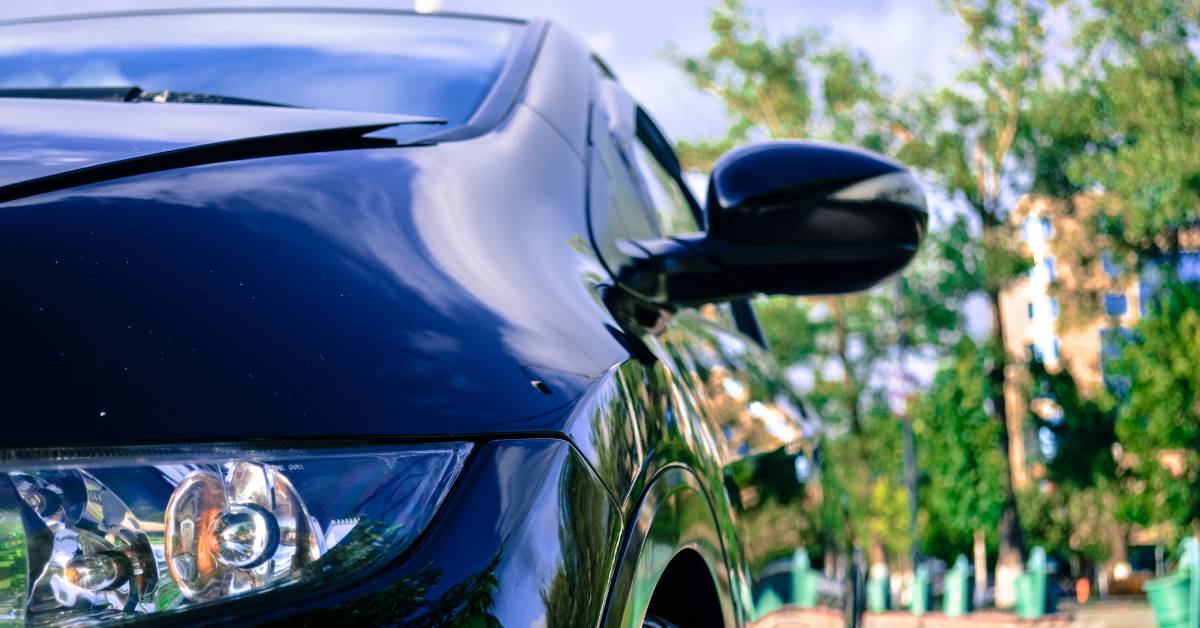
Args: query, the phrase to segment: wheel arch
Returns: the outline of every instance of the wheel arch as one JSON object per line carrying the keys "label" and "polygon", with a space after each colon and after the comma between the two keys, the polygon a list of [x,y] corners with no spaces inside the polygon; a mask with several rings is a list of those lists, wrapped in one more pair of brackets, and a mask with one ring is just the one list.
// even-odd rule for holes
{"label": "wheel arch", "polygon": [[690,552],[702,559],[710,575],[721,613],[721,623],[728,627],[737,626],[726,552],[711,503],[698,478],[691,470],[681,465],[673,465],[662,469],[653,478],[629,518],[605,610],[603,625],[611,627],[639,626],[664,575],[673,561]]}

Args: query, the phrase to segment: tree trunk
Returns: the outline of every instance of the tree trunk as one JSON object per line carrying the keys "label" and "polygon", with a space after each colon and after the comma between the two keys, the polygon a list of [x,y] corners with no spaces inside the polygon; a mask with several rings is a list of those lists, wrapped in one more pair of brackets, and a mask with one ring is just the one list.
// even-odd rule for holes
{"label": "tree trunk", "polygon": [[887,573],[888,569],[888,560],[886,551],[881,538],[877,535],[872,534],[868,548],[868,565],[869,575],[873,575],[877,573]]}
{"label": "tree trunk", "polygon": [[974,590],[974,597],[976,606],[981,606],[985,598],[988,582],[987,555],[985,532],[982,528],[975,530],[973,541],[973,553],[975,581]]}
{"label": "tree trunk", "polygon": [[1106,523],[1109,551],[1109,559],[1106,566],[1106,571],[1111,575],[1113,580],[1120,581],[1125,580],[1130,574],[1130,568],[1128,560],[1128,546],[1125,531],[1121,525],[1115,521],[1111,520]]}
{"label": "tree trunk", "polygon": [[859,407],[860,398],[862,394],[861,387],[855,377],[849,359],[849,339],[841,302],[838,298],[830,299],[831,319],[835,334],[836,348],[837,354],[843,368],[843,384],[846,390],[846,398],[849,405],[851,431],[856,435],[863,433],[862,420]]}
{"label": "tree trunk", "polygon": [[995,592],[995,603],[998,608],[1010,608],[1015,602],[1015,581],[1020,572],[1025,551],[1015,491],[1024,458],[1013,461],[1013,443],[1018,452],[1023,452],[1023,435],[1020,415],[1015,412],[1010,416],[1005,394],[1007,381],[1008,358],[998,289],[989,289],[988,294],[994,315],[993,326],[993,363],[989,376],[991,386],[990,390],[994,413],[1004,426],[1000,438],[1000,446],[1008,468],[1004,478],[1005,500],[998,527],[999,537],[999,547],[996,565]]}

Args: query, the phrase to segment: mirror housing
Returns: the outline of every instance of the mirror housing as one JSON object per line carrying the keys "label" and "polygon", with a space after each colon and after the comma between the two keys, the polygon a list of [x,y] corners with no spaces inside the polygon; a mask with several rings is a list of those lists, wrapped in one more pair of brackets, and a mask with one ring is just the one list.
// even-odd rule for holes
{"label": "mirror housing", "polygon": [[744,298],[757,293],[799,295],[848,293],[868,288],[902,269],[915,256],[929,219],[923,189],[910,172],[901,165],[872,152],[833,144],[805,141],[769,141],[734,149],[717,160],[709,181],[706,209],[706,233],[618,244],[631,259],[619,272],[618,281],[642,298],[659,304],[692,305]]}

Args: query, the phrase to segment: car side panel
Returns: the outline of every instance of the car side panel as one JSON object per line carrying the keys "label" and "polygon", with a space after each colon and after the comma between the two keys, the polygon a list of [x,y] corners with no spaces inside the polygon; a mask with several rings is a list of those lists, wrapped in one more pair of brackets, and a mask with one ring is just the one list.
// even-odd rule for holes
{"label": "car side panel", "polygon": [[[797,552],[804,552],[813,565],[821,566],[827,538],[826,515],[818,458],[817,424],[814,417],[805,416],[803,406],[768,353],[748,338],[725,327],[719,319],[686,312],[675,317],[662,337],[663,347],[681,371],[691,374],[685,385],[700,406],[704,419],[719,436],[722,479],[729,501],[746,572],[754,619],[771,609],[773,599],[794,604],[791,567]],[[837,614],[843,602],[842,583],[821,577],[817,605]]]}
{"label": "car side panel", "polygon": [[734,626],[735,600],[730,594],[730,574],[724,560],[724,541],[709,500],[698,477],[684,466],[669,466],[657,474],[633,514],[626,538],[604,621],[605,626],[635,628],[641,625],[657,583],[671,561],[680,551],[689,550],[698,553],[709,568],[717,591],[724,625]]}
{"label": "car side panel", "polygon": [[[600,380],[581,401],[568,425],[569,435],[606,484],[611,487],[628,523],[627,536],[636,537],[653,524],[654,512],[645,510],[644,501],[665,469],[684,467],[695,477],[697,491],[711,506],[715,529],[720,533],[723,562],[710,564],[714,571],[725,569],[720,586],[729,593],[739,624],[756,619],[769,588],[785,602],[790,596],[790,574],[779,565],[789,566],[794,550],[805,549],[818,566],[824,539],[820,506],[821,493],[813,425],[802,420],[799,403],[768,356],[751,341],[694,311],[684,311],[671,318],[660,332],[643,336],[654,358],[652,362],[627,361]],[[631,583],[656,579],[665,563],[635,579],[628,575],[614,585],[614,596],[635,595]],[[838,582],[822,580],[821,604],[834,614],[840,602]],[[609,612],[610,623],[636,618],[638,609]],[[639,553],[626,549],[621,569],[627,569],[626,562],[640,560]],[[670,556],[660,540],[653,550],[659,558]]]}

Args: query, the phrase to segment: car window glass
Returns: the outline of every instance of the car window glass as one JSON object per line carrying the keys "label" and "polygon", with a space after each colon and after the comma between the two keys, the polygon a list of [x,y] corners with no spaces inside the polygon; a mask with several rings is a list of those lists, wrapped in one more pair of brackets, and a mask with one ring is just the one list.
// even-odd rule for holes
{"label": "car window glass", "polygon": [[691,207],[678,184],[671,176],[654,158],[647,147],[639,140],[634,143],[634,160],[649,200],[657,214],[663,235],[673,235],[700,231],[701,227],[697,222]]}
{"label": "car window glass", "polygon": [[496,20],[375,13],[248,11],[134,15],[0,25],[0,88],[138,87],[147,92],[183,92],[217,95],[305,107],[405,114],[443,118],[452,124],[465,123],[480,105],[502,70],[523,24]]}

